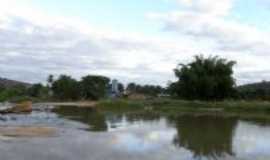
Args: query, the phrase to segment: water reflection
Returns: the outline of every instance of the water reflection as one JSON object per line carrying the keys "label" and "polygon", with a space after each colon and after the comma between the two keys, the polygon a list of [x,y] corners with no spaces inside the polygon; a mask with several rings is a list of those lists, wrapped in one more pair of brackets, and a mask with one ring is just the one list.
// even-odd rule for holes
{"label": "water reflection", "polygon": [[[206,116],[184,115],[173,116],[144,111],[128,112],[97,111],[85,108],[67,107],[58,107],[53,110],[53,113],[48,113],[50,119],[57,119],[53,122],[62,122],[57,125],[61,129],[63,121],[74,122],[74,123],[66,123],[65,130],[62,135],[54,139],[38,140],[30,140],[18,143],[8,143],[0,147],[0,154],[10,160],[12,156],[18,154],[11,151],[20,151],[20,154],[26,159],[31,158],[33,151],[35,154],[35,159],[48,159],[48,155],[43,155],[44,150],[49,146],[53,148],[53,152],[50,152],[49,159],[56,160],[61,159],[69,160],[78,159],[85,160],[91,158],[98,160],[104,159],[119,160],[123,160],[127,159],[134,160],[147,160],[158,159],[165,160],[169,159],[176,160],[196,160],[201,159],[205,160],[218,159],[227,159],[234,160],[245,159],[249,160],[258,159],[270,159],[270,141],[266,137],[270,137],[270,132],[269,121],[264,118],[258,119],[248,118],[213,116]],[[70,125],[79,126],[76,124],[87,125],[90,130],[79,130],[76,127],[70,128]],[[38,124],[46,120],[44,118],[33,121]],[[30,121],[36,117],[34,113],[33,116],[27,117]],[[1,121],[2,125],[6,123]]]}
{"label": "water reflection", "polygon": [[206,157],[210,159],[216,159],[219,157],[225,157],[229,155],[234,155],[232,148],[232,143],[234,132],[237,122],[237,118],[226,118],[211,116],[197,116],[199,117],[187,115],[185,116],[180,116],[176,118],[171,118],[170,121],[177,129],[177,134],[172,142],[177,146],[182,147],[192,151],[193,155],[195,159],[203,157]]}
{"label": "water reflection", "polygon": [[107,131],[108,127],[106,122],[105,115],[95,111],[93,109],[87,108],[69,107],[63,107],[59,106],[52,110],[61,117],[80,122],[88,125],[89,126],[89,130],[94,131]]}
{"label": "water reflection", "polygon": [[[211,159],[216,159],[219,157],[233,156],[234,154],[232,144],[235,129],[237,124],[237,118],[228,118],[212,116],[192,116],[190,115],[174,117],[165,117],[158,114],[143,111],[139,112],[134,112],[123,114],[124,113],[107,112],[103,113],[89,109],[85,109],[73,107],[68,108],[64,107],[58,107],[53,111],[63,117],[84,123],[89,125],[91,131],[111,131],[118,130],[122,128],[132,130],[132,126],[140,124],[145,127],[147,122],[147,124],[156,122],[155,125],[162,120],[164,122],[168,121],[167,123],[175,128],[175,132],[170,131],[176,135],[166,134],[166,131],[160,131],[156,134],[159,138],[167,135],[173,145],[191,151],[194,159],[205,157]],[[120,134],[116,136],[117,141],[120,146],[126,146],[123,148],[133,148],[134,151],[139,149],[146,150],[146,148],[155,147],[145,142],[146,140],[135,134],[136,130],[135,129],[133,134]],[[152,132],[151,134],[147,133],[148,137],[154,137]]]}
{"label": "water reflection", "polygon": [[77,121],[85,124],[89,126],[89,130],[94,131],[108,131],[117,128],[123,127],[127,125],[131,125],[137,123],[141,123],[149,121],[151,122],[160,120],[161,116],[158,114],[143,111],[139,112],[124,113],[118,112],[120,113],[112,112],[100,112],[96,110],[89,108],[67,107],[61,106],[55,107],[52,111],[57,114],[61,117],[71,120]]}

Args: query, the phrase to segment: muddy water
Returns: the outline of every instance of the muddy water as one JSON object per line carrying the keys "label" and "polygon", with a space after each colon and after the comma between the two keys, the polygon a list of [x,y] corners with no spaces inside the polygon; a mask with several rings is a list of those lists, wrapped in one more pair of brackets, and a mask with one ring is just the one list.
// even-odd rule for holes
{"label": "muddy water", "polygon": [[56,128],[57,132],[54,136],[34,137],[18,137],[0,136],[0,151],[1,159],[6,160],[79,160],[180,160],[196,160],[200,159],[204,160],[219,159],[240,160],[244,159],[251,160],[257,159],[262,160],[266,160],[270,159],[270,122],[265,119],[243,119],[235,117],[183,115],[175,116],[164,116],[147,112],[137,112],[123,113],[94,111],[90,109],[71,107],[58,107],[55,109],[47,108],[44,106],[36,106],[37,109],[30,115],[10,115],[0,116],[0,127],[32,126]]}

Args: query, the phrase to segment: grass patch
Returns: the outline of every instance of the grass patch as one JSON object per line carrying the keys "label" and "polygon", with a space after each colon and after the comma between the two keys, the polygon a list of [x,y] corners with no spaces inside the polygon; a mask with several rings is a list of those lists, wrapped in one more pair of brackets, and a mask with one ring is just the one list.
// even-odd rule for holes
{"label": "grass patch", "polygon": [[145,110],[149,110],[167,113],[170,112],[172,113],[177,112],[222,112],[243,113],[257,112],[264,113],[270,113],[270,102],[264,101],[228,101],[214,102],[194,101],[190,101],[170,99],[161,99],[139,100],[131,100],[121,99],[119,100],[104,100],[100,101],[98,105],[101,109],[121,111],[127,111],[143,109]]}
{"label": "grass patch", "polygon": [[98,108],[100,109],[114,111],[112,110],[119,111],[126,111],[139,110],[144,108],[145,106],[143,102],[141,101],[136,101],[120,99],[121,100],[102,100],[98,102]]}
{"label": "grass patch", "polygon": [[177,100],[165,99],[166,100],[159,99],[155,99],[157,100],[149,101],[148,104],[158,108],[163,108],[165,107],[177,109],[191,108],[197,110],[208,110],[206,109],[213,110],[217,110],[221,109],[227,111],[270,111],[270,102],[266,101],[228,101],[214,102],[194,101]]}
{"label": "grass patch", "polygon": [[245,119],[252,119],[256,118],[265,120],[266,119],[270,121],[270,102],[256,101],[232,101],[212,102],[194,101],[190,101],[170,99],[159,99],[137,100],[130,100],[126,99],[110,100],[106,99],[98,101],[96,109],[102,113],[111,114],[109,113],[120,114],[118,115],[124,114],[133,115],[130,117],[135,119],[141,117],[145,119],[156,119],[161,116],[168,117],[177,117],[183,115],[204,116],[208,116],[235,117]]}

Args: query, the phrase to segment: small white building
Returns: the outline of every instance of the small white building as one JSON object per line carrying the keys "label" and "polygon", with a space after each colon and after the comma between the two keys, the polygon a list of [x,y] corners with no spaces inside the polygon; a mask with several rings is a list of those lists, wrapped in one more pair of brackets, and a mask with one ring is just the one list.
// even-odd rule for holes
{"label": "small white building", "polygon": [[112,93],[119,94],[118,82],[115,78],[113,81],[112,79],[112,88],[111,89]]}

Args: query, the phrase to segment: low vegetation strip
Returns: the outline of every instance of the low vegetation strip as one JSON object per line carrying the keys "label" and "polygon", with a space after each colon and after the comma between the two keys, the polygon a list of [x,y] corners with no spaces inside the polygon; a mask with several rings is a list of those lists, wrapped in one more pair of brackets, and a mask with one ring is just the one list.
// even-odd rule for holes
{"label": "low vegetation strip", "polygon": [[48,106],[68,106],[73,107],[71,106],[81,107],[85,107],[94,108],[96,107],[98,102],[94,101],[87,101],[83,102],[53,102],[37,103],[38,106],[40,104]]}
{"label": "low vegetation strip", "polygon": [[[126,87],[122,84],[117,82],[117,80],[112,80],[108,77],[93,75],[87,75],[78,80],[67,75],[61,75],[55,79],[53,75],[48,76],[47,85],[39,84],[35,84],[28,87],[23,85],[10,87],[0,86],[0,102],[13,102],[15,103],[27,100],[35,102],[44,102],[56,101],[65,103],[43,103],[43,104],[55,106],[63,106],[94,107],[117,110],[132,110],[136,109],[155,110],[167,112],[177,111],[212,112],[263,112],[267,113],[270,112],[270,102],[264,101],[268,99],[268,91],[262,90],[267,87],[267,83],[246,86],[236,87],[235,80],[233,77],[233,67],[236,62],[215,56],[204,57],[203,55],[197,55],[192,62],[185,64],[179,64],[174,70],[176,81],[169,83],[166,89],[160,86],[146,85],[141,85],[133,83],[129,83]],[[80,101],[75,103],[71,101]],[[251,100],[259,100],[257,101],[249,101]]]}
{"label": "low vegetation strip", "polygon": [[167,112],[176,111],[190,111],[199,112],[203,111],[216,112],[264,112],[270,113],[270,102],[264,101],[226,101],[216,102],[194,101],[179,100],[169,99],[163,99],[141,100],[135,100],[137,101],[131,100],[122,99],[120,100],[112,100],[100,101],[97,105],[101,107],[101,108],[110,109],[120,110],[121,109],[141,109],[161,111]]}

